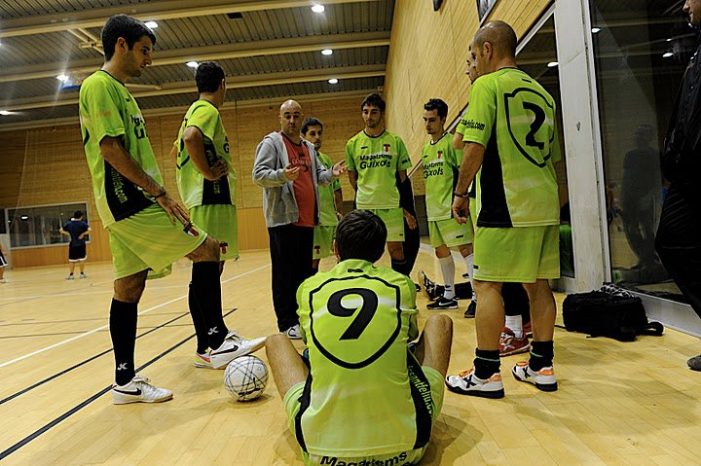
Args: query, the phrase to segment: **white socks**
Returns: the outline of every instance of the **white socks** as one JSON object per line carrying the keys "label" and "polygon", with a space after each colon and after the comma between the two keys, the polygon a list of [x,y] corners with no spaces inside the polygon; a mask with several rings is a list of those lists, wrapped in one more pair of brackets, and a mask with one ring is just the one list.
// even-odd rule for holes
{"label": "white socks", "polygon": [[471,254],[464,258],[466,263],[467,268],[467,272],[468,272],[472,290],[472,301],[476,301],[476,297],[474,281],[474,254]]}
{"label": "white socks", "polygon": [[454,287],[455,265],[453,259],[451,255],[447,257],[443,258],[439,258],[439,261],[441,268],[444,280],[445,288],[443,295],[444,299],[455,299],[455,294]]}
{"label": "white socks", "polygon": [[505,326],[511,330],[514,334],[516,339],[521,339],[523,336],[523,332],[522,315],[518,315],[512,316],[507,315],[505,318]]}

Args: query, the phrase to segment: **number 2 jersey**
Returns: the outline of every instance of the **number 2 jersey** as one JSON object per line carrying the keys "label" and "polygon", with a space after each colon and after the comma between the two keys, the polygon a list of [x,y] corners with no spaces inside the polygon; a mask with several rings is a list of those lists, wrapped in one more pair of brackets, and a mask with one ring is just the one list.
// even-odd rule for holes
{"label": "number 2 jersey", "polygon": [[556,109],[554,100],[543,87],[523,71],[513,68],[506,68],[480,77],[474,83],[471,91],[470,102],[464,124],[463,141],[478,143],[486,148],[481,168],[476,177],[477,195],[476,203],[477,225],[485,227],[521,227],[559,224],[559,207],[558,186],[553,163],[561,158],[556,126]]}
{"label": "number 2 jersey", "polygon": [[425,446],[430,435],[432,409],[430,387],[413,355],[408,354],[407,343],[418,336],[415,287],[409,278],[388,268],[374,266],[369,262],[361,260],[344,260],[327,272],[320,272],[303,282],[297,292],[298,312],[303,333],[308,348],[311,371],[300,400],[300,410],[295,422],[297,441],[309,454],[348,457],[367,456],[407,451]]}
{"label": "number 2 jersey", "polygon": [[137,165],[159,184],[163,186],[163,180],[145,128],[145,124],[140,110],[134,98],[123,84],[104,70],[99,70],[84,80],[80,88],[79,109],[83,145],[92,179],[94,196],[98,212],[105,227],[139,212],[154,202],[142,190],[112,167],[103,157],[100,150],[100,142],[106,137],[120,138],[124,148]]}

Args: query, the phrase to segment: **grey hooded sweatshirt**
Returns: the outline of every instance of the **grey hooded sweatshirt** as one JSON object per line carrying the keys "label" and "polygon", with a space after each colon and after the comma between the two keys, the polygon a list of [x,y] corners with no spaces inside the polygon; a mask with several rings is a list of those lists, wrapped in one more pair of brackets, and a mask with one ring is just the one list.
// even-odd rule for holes
{"label": "grey hooded sweatshirt", "polygon": [[[294,193],[293,182],[286,179],[284,172],[285,167],[289,165],[289,159],[282,136],[279,132],[271,132],[257,145],[255,161],[252,172],[252,176],[254,183],[264,188],[264,213],[267,227],[270,228],[295,223],[299,220],[299,211]],[[307,147],[310,155],[312,166],[312,175],[315,193],[316,210],[318,213],[318,184],[329,184],[333,179],[332,169],[325,169],[318,159],[316,150],[312,144],[307,141],[301,140]]]}

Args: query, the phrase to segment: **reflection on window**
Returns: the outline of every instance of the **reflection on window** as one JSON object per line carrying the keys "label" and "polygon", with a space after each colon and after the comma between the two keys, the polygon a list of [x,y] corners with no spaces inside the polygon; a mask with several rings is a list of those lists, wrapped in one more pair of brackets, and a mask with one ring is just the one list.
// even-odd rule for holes
{"label": "reflection on window", "polygon": [[660,168],[660,157],[664,138],[683,71],[696,47],[693,32],[682,15],[680,3],[655,0],[631,2],[615,2],[604,0],[590,0],[592,29],[603,148],[612,274],[617,283],[649,293],[679,294],[679,290],[669,278],[655,253],[654,239],[665,189]]}
{"label": "reflection on window", "polygon": [[[87,206],[84,202],[59,205],[27,207],[8,209],[9,229],[11,248],[39,246],[68,243],[70,238],[60,234],[59,229],[69,221],[76,210],[87,212]],[[88,222],[86,214],[84,218]]]}

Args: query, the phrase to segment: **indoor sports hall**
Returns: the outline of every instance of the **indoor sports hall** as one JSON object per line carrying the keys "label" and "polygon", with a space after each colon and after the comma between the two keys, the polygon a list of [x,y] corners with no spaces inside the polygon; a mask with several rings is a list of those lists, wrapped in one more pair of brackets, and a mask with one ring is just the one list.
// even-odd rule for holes
{"label": "indoor sports hall", "polygon": [[[157,38],[146,64],[123,87],[137,104],[162,180],[156,191],[134,182],[157,207],[165,196],[181,204],[178,179],[186,137],[180,131],[185,113],[198,98],[197,70],[202,63],[216,61],[224,72],[223,104],[218,107],[230,160],[231,199],[235,199],[238,259],[227,260],[220,279],[222,314],[228,328],[249,339],[285,333],[276,323],[267,190],[253,175],[264,136],[279,130],[288,100],[298,101],[302,115],[323,122],[323,151],[334,164],[349,159],[347,142],[365,128],[363,98],[376,92],[384,98],[383,126],[405,142],[421,247],[408,277],[415,283],[418,330],[436,315],[449,317],[454,325],[448,376],[472,368],[478,340],[477,319],[463,316],[472,299],[458,295],[457,308],[430,309],[445,272],[429,237],[427,183],[421,156],[428,141],[424,103],[437,97],[449,105],[444,131],[454,133],[464,115],[470,115],[471,81],[466,72],[475,34],[492,22],[506,22],[517,35],[516,64],[553,99],[555,133],[549,142],[562,154],[551,162],[557,185],[560,278],[550,280],[557,308],[554,336],[557,391],[548,392],[513,378],[511,366],[529,358],[528,349],[500,357],[505,397],[497,400],[446,391],[419,465],[701,465],[701,375],[690,360],[701,352],[701,319],[694,310],[700,290],[682,284],[656,252],[655,236],[673,186],[660,168],[671,123],[694,112],[678,89],[701,75],[692,75],[700,42],[694,12],[701,18],[701,0],[3,0],[0,4],[0,382],[0,463],[10,465],[304,465],[294,421],[289,422],[265,348],[253,352],[269,369],[264,391],[253,401],[237,401],[224,383],[226,370],[197,367],[192,358],[198,342],[191,314],[193,265],[186,257],[173,262],[162,278],[148,279],[138,304],[134,357],[135,372],[172,391],[172,401],[113,405],[115,364],[110,320],[115,278],[111,222],[106,222],[86,155],[88,118],[81,110],[89,94],[84,83],[107,60],[101,33],[108,18],[122,13],[141,21]],[[562,312],[568,295],[601,290],[611,299],[625,297],[643,306],[647,319],[664,325],[663,335],[638,334],[633,340],[566,330]],[[333,205],[344,216],[354,210],[357,182],[344,172],[338,178],[342,195]],[[344,459],[324,456],[320,463],[340,466],[403,465],[403,460]],[[469,282],[470,271],[457,248],[452,248],[455,282]],[[338,260],[333,255],[320,259],[319,273],[334,271]],[[398,426],[391,418],[378,421],[389,436]],[[394,268],[395,262],[386,251],[377,265]],[[688,176],[701,177],[699,162],[687,165]],[[86,245],[83,255],[74,256],[77,236]],[[298,353],[306,349],[303,340],[290,339]],[[76,236],[71,230],[80,222],[87,224]],[[529,119],[532,137],[540,126]]]}

